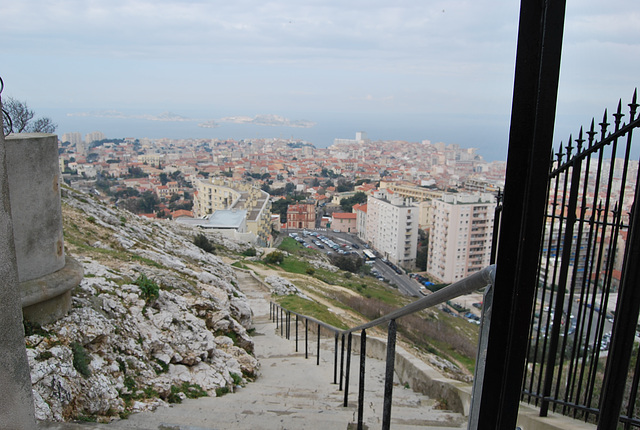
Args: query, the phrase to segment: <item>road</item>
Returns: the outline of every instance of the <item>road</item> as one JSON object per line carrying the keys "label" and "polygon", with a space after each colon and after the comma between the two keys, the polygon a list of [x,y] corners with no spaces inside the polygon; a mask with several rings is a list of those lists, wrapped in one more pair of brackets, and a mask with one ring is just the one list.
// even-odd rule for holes
{"label": "road", "polygon": [[[421,297],[419,290],[420,285],[416,281],[412,279],[402,269],[402,274],[398,274],[388,265],[378,259],[374,263],[372,268],[378,271],[382,277],[388,280],[390,285],[395,285],[402,294],[415,297]],[[324,229],[308,230],[313,231],[330,239],[338,244],[351,246],[355,243],[359,246],[358,250],[354,248],[350,250],[357,252],[361,258],[365,243],[350,233],[338,232]],[[334,251],[328,248],[320,249],[311,244],[311,239],[308,235],[305,239],[313,248],[325,253]],[[295,233],[302,235],[303,230],[288,229],[286,233]]]}

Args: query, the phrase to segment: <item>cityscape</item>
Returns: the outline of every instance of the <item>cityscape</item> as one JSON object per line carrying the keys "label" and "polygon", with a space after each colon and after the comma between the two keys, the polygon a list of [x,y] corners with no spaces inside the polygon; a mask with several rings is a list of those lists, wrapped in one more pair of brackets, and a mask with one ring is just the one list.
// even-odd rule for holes
{"label": "cityscape", "polygon": [[[329,148],[317,148],[310,142],[279,138],[236,140],[202,139],[109,139],[99,131],[82,136],[78,133],[65,133],[60,138],[60,166],[65,181],[73,187],[88,191],[114,205],[146,217],[172,219],[180,223],[220,232],[262,247],[272,247],[281,230],[327,229],[350,234],[358,238],[380,256],[406,270],[427,272],[435,282],[453,282],[487,266],[489,259],[496,196],[504,185],[505,161],[486,161],[475,149],[439,142],[371,141],[365,132],[357,132],[353,139],[337,138]],[[447,235],[452,225],[459,226],[459,234]],[[419,257],[419,236],[423,241]],[[425,240],[430,233],[434,240]]]}

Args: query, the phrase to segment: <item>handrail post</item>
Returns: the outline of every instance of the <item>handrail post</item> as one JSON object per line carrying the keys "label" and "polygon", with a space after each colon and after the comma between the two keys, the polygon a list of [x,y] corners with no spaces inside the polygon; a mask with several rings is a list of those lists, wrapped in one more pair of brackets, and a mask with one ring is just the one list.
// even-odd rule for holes
{"label": "handrail post", "polygon": [[308,319],[305,318],[305,359],[308,359]]}
{"label": "handrail post", "polygon": [[350,354],[352,342],[352,334],[351,331],[348,335],[347,348],[346,352],[347,356],[346,368],[345,379],[345,384],[344,401],[343,406],[346,407],[348,406],[348,390],[349,380],[350,368],[351,354]]}
{"label": "handrail post", "polygon": [[274,318],[276,325],[276,334],[279,327],[278,311],[277,307],[276,309],[274,303]]}
{"label": "handrail post", "polygon": [[384,393],[382,425],[382,430],[390,430],[391,413],[392,401],[393,383],[395,363],[395,354],[396,342],[397,326],[396,319],[389,321],[387,345],[386,366]]}
{"label": "handrail post", "polygon": [[344,369],[345,344],[345,335],[344,332],[341,336],[341,351],[340,370],[340,374],[339,391],[342,391],[343,387]]}
{"label": "handrail post", "polygon": [[290,340],[291,330],[291,326],[290,328],[291,322],[291,313],[290,310],[287,314],[287,340]]}
{"label": "handrail post", "polygon": [[295,352],[298,352],[298,342],[299,338],[298,333],[298,326],[299,318],[298,314],[296,314],[296,318],[295,333]]}
{"label": "handrail post", "polygon": [[358,400],[358,419],[357,430],[363,430],[363,423],[364,401],[365,368],[366,354],[366,331],[364,328],[361,333],[360,361],[359,389]]}
{"label": "handrail post", "polygon": [[279,312],[280,318],[280,334],[281,338],[283,336],[284,324],[283,319],[283,315],[284,311],[282,307],[280,307],[280,314]]}
{"label": "handrail post", "polygon": [[338,350],[338,334],[336,331],[334,334],[334,377],[333,384],[337,384],[337,370]]}
{"label": "handrail post", "polygon": [[317,337],[317,365],[321,364],[320,363],[320,350],[321,332],[320,334],[321,329],[321,325],[319,323],[317,327],[318,328]]}

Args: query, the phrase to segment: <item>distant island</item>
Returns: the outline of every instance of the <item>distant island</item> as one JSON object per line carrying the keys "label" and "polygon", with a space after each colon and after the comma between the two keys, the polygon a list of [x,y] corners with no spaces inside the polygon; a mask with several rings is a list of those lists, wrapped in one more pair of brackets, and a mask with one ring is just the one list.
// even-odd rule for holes
{"label": "distant island", "polygon": [[242,116],[234,116],[221,118],[218,122],[241,124],[250,124],[266,126],[278,126],[302,128],[310,128],[316,125],[316,122],[305,120],[291,120],[282,116],[273,114],[261,114],[254,117]]}
{"label": "distant island", "polygon": [[[310,128],[316,126],[315,122],[307,120],[291,120],[282,116],[274,114],[260,114],[253,117],[245,116],[230,116],[219,119],[206,120],[198,124],[199,127],[206,128],[215,128],[220,127],[220,123],[249,124],[264,126],[273,126],[299,128]],[[183,116],[167,111],[158,115],[144,114],[134,115],[115,110],[102,110],[96,111],[69,113],[66,116],[83,117],[90,117],[120,119],[142,119],[151,121],[174,122],[180,122],[199,121],[199,120]]]}

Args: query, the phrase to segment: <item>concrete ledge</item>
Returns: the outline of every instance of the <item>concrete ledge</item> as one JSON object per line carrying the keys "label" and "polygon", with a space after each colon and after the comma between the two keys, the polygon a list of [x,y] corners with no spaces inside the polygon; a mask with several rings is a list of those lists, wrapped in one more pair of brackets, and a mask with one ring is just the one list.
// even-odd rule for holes
{"label": "concrete ledge", "polygon": [[80,263],[67,255],[65,265],[62,269],[47,275],[42,276],[38,278],[20,283],[21,301],[24,317],[29,320],[41,324],[48,323],[60,318],[66,314],[71,306],[71,290],[77,286],[81,281],[83,277],[83,269]]}
{"label": "concrete ledge", "polygon": [[[426,395],[432,398],[441,399],[446,403],[449,410],[468,416],[470,411],[472,386],[468,384],[444,377],[438,371],[412,355],[399,346],[396,346],[395,363],[395,372],[402,383],[407,383],[415,391]],[[386,340],[367,336],[367,356],[381,360],[386,362]],[[356,354],[360,352],[360,336],[353,334],[359,341],[353,341],[352,346]]]}
{"label": "concrete ledge", "polygon": [[598,426],[553,413],[549,413],[549,417],[540,417],[538,409],[526,403],[521,403],[519,410],[517,424],[522,430],[595,430]]}

